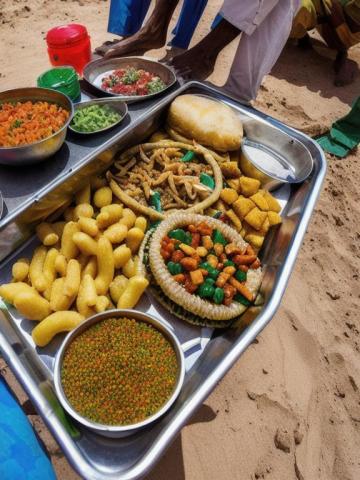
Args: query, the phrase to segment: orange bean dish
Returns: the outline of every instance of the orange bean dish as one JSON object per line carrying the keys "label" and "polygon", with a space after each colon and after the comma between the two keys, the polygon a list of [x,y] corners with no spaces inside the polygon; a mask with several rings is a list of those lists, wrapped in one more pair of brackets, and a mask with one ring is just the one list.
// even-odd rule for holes
{"label": "orange bean dish", "polygon": [[0,147],[14,147],[31,144],[47,138],[62,128],[71,113],[58,105],[42,101],[27,101],[25,102],[10,102],[0,104]]}

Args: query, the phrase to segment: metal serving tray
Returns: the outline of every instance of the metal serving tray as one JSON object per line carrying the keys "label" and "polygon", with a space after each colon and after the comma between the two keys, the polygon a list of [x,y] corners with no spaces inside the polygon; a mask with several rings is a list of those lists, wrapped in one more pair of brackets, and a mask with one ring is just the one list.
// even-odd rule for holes
{"label": "metal serving tray", "polygon": [[[186,358],[186,375],[182,392],[169,412],[151,427],[133,436],[122,439],[108,439],[96,435],[78,425],[79,435],[72,436],[58,416],[58,405],[52,385],[52,372],[55,353],[60,343],[60,338],[44,349],[35,349],[30,335],[31,323],[19,317],[13,309],[7,309],[4,304],[0,313],[0,347],[3,356],[19,380],[75,470],[86,479],[97,480],[131,480],[143,477],[155,464],[178,433],[220,380],[272,318],[281,301],[324,179],[326,170],[326,162],[322,152],[315,142],[308,137],[249,107],[240,104],[216,89],[197,82],[190,82],[151,106],[141,120],[133,122],[132,127],[116,135],[112,140],[113,151],[142,141],[162,124],[167,107],[174,98],[182,93],[197,93],[221,100],[231,106],[241,117],[247,132],[261,132],[261,138],[253,138],[280,153],[286,151],[289,159],[295,152],[312,155],[314,167],[310,176],[302,185],[282,188],[276,193],[283,206],[283,224],[268,235],[265,246],[261,253],[265,276],[260,290],[264,300],[264,306],[250,309],[243,316],[241,321],[232,328],[216,332],[207,328],[198,328],[177,320],[149,297],[143,298],[138,308],[165,319],[172,327],[182,343],[188,342],[193,345]],[[48,186],[46,194],[38,204],[27,208],[9,223],[7,227],[16,226],[21,233],[30,216],[34,221],[34,207],[38,207],[36,221],[41,219],[39,212],[47,213],[54,199],[62,199],[61,194],[80,188],[89,175],[89,165],[92,174],[108,167],[110,161],[102,162],[95,158],[75,168],[73,174],[64,176],[55,184]],[[12,262],[18,257],[30,255],[37,241],[31,237],[7,257],[0,266],[0,283],[10,280]],[[0,230],[0,242],[6,240]]]}

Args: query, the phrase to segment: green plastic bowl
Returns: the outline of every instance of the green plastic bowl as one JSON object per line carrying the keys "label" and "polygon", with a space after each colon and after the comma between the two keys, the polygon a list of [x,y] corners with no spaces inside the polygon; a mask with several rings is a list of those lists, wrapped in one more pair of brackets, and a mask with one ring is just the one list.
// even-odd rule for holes
{"label": "green plastic bowl", "polygon": [[59,67],[56,67],[49,70],[40,75],[37,80],[37,86],[39,87],[46,88],[58,91],[65,94],[73,101],[75,101],[79,99],[81,95],[80,86],[77,74],[74,68],[69,66],[63,66]]}

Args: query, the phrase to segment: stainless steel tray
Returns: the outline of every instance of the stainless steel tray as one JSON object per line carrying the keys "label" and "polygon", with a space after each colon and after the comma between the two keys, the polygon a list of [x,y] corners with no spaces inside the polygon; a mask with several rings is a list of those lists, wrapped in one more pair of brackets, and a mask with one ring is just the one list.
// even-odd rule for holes
{"label": "stainless steel tray", "polygon": [[[220,380],[272,318],[281,301],[318,196],[326,171],[326,163],[323,153],[314,141],[302,134],[261,113],[240,104],[213,88],[197,82],[190,82],[152,106],[147,114],[129,130],[116,138],[114,148],[121,148],[132,143],[142,141],[162,123],[167,106],[178,95],[184,92],[204,94],[221,100],[233,107],[241,117],[249,133],[259,130],[262,137],[256,139],[278,152],[286,151],[289,158],[301,150],[305,154],[310,153],[314,162],[314,168],[309,178],[302,185],[282,188],[276,193],[283,206],[283,222],[281,227],[272,231],[261,254],[264,270],[264,278],[261,289],[265,302],[263,308],[254,308],[243,315],[242,321],[232,328],[216,333],[209,329],[202,329],[188,325],[174,318],[148,297],[143,298],[139,309],[161,317],[170,323],[181,342],[193,342],[194,346],[187,356],[185,381],[181,394],[169,412],[155,425],[134,436],[123,439],[106,439],[79,427],[80,435],[76,438],[71,436],[57,415],[57,405],[52,386],[52,372],[54,357],[58,344],[54,341],[47,349],[35,350],[30,334],[30,322],[18,317],[14,310],[3,309],[0,313],[0,348],[4,357],[23,386],[74,468],[86,479],[130,480],[142,477],[151,469],[167,447]],[[51,185],[39,205],[46,204],[63,191],[79,187],[90,166],[83,165],[73,176],[68,176],[55,187]],[[37,241],[31,238],[10,254],[0,266],[0,283],[10,279],[11,265],[16,257],[30,254]],[[90,163],[95,171],[105,168],[94,158]],[[14,220],[13,225],[22,226]],[[0,242],[4,240],[0,231]],[[22,216],[28,213],[29,207]]]}

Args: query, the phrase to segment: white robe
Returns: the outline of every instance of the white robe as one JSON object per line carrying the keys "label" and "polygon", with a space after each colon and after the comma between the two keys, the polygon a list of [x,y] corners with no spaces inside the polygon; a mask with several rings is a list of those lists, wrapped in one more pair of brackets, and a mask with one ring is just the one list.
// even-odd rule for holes
{"label": "white robe", "polygon": [[241,37],[227,81],[224,88],[237,97],[243,100],[248,101],[255,98],[264,76],[270,72],[285,45],[291,31],[293,20],[300,6],[301,0],[225,0],[220,13],[230,23],[242,31]]}

